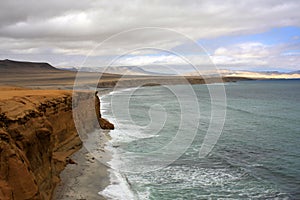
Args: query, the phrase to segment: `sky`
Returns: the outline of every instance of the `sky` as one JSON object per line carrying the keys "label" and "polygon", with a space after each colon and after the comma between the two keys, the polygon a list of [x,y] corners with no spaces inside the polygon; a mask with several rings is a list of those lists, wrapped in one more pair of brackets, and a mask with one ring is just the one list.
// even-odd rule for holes
{"label": "sky", "polygon": [[0,59],[6,59],[47,62],[58,67],[71,67],[75,66],[98,67],[114,65],[154,66],[158,68],[162,66],[175,66],[183,71],[188,69],[188,64],[196,64],[200,66],[210,66],[215,65],[220,69],[263,71],[280,71],[285,72],[300,70],[300,0],[245,0],[241,1],[221,0],[203,1],[199,0],[145,1],[138,0],[132,1],[120,1],[114,0],[104,1],[83,0],[79,1],[67,0],[46,0],[42,1],[32,0],[21,1],[17,0],[1,1],[0,12]]}

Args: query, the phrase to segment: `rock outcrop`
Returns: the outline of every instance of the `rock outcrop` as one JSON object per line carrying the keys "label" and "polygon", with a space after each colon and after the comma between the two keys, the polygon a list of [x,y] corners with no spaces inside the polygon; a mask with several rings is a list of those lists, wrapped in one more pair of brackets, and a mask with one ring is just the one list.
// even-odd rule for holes
{"label": "rock outcrop", "polygon": [[113,130],[114,129],[114,125],[107,120],[108,119],[102,118],[97,119],[99,120],[100,127],[103,129]]}
{"label": "rock outcrop", "polygon": [[[82,143],[74,123],[74,116],[72,110],[72,96],[71,92],[61,91],[49,91],[47,92],[37,91],[35,96],[31,89],[26,96],[14,96],[7,98],[0,98],[0,200],[13,199],[51,199],[54,188],[60,180],[59,174],[68,163],[76,163],[69,160],[69,156],[82,147]],[[91,116],[90,112],[82,112],[81,115],[91,124],[86,131],[92,131],[90,130],[95,124],[95,111]],[[79,101],[73,105],[73,109],[77,109],[79,106],[86,108],[83,102]],[[81,99],[93,97],[90,95],[82,95]],[[91,100],[86,101],[91,103]],[[106,127],[110,125],[105,124]]]}
{"label": "rock outcrop", "polygon": [[95,110],[97,119],[99,124],[102,129],[107,129],[112,130],[114,129],[114,125],[107,120],[108,119],[102,118],[100,108],[100,100],[97,94],[99,93],[97,92],[95,92]]}

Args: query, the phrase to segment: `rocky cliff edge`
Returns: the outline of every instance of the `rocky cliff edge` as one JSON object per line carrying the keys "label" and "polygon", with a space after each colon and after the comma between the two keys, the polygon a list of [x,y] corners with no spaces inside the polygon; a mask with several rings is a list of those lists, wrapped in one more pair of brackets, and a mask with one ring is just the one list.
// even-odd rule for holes
{"label": "rocky cliff edge", "polygon": [[[81,148],[82,144],[75,127],[72,112],[72,95],[71,91],[50,90],[28,90],[10,89],[6,90],[2,88],[0,91],[0,199],[51,199],[54,188],[60,180],[59,174],[70,160],[67,158],[76,151]],[[83,105],[88,111],[88,108],[93,109],[94,95],[83,94],[80,101],[75,104],[75,108]],[[96,127],[97,120],[95,117],[96,113],[86,112],[82,114],[85,119],[89,119],[90,127]]]}

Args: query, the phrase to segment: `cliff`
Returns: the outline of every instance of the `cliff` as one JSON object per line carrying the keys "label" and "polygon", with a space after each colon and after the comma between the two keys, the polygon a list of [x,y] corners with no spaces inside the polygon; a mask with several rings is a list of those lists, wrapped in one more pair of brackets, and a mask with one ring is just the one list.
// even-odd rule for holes
{"label": "cliff", "polygon": [[[64,168],[68,162],[71,163],[68,157],[82,147],[82,143],[79,137],[74,123],[72,108],[72,96],[71,91],[47,90],[5,90],[1,89],[0,94],[0,199],[51,199],[54,188],[60,180],[58,175]],[[93,95],[84,94],[80,95],[81,101],[76,102],[73,109],[83,107],[87,110],[91,110],[94,103]],[[83,129],[91,129],[96,127],[95,113],[88,112],[80,113],[89,124]]]}
{"label": "cliff", "polygon": [[112,130],[114,129],[114,125],[111,123],[106,119],[101,116],[100,107],[100,100],[97,94],[99,93],[97,91],[95,94],[95,110],[97,119],[99,124],[102,129],[107,129]]}

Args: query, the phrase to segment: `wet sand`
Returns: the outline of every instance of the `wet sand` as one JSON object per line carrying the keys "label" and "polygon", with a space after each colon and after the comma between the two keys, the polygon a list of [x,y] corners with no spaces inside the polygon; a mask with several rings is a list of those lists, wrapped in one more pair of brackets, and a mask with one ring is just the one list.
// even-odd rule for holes
{"label": "wet sand", "polygon": [[[70,157],[77,164],[69,164],[60,175],[61,181],[54,191],[53,199],[62,200],[86,199],[87,200],[91,199],[94,200],[105,200],[106,198],[98,194],[99,192],[104,190],[110,184],[110,176],[109,167],[104,164],[111,160],[111,156],[109,152],[105,150],[105,146],[106,142],[110,139],[109,130],[104,130],[98,129],[93,132],[88,134],[93,141],[97,141],[98,145],[97,149],[92,149],[88,140],[83,140],[83,146],[80,150],[75,153]],[[102,96],[103,95],[108,94],[111,90],[104,89],[106,90],[100,90],[98,94]]]}
{"label": "wet sand", "polygon": [[103,200],[107,199],[97,193],[103,190],[110,184],[110,180],[109,176],[108,167],[101,163],[90,154],[84,146],[82,149],[81,149],[70,157],[78,164],[69,164],[60,175],[62,181],[57,187],[55,191],[53,199],[62,200],[87,199],[86,200],[92,199]]}

